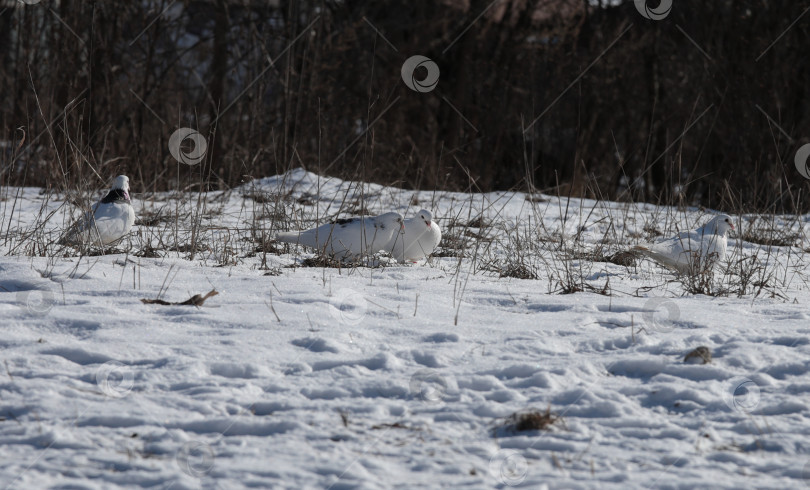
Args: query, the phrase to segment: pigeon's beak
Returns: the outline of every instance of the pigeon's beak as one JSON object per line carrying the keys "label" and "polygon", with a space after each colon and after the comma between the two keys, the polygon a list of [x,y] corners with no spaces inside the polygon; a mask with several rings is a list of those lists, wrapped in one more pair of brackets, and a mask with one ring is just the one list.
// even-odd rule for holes
{"label": "pigeon's beak", "polygon": [[427,220],[429,221],[426,221],[426,225],[429,229],[431,225],[431,221]]}

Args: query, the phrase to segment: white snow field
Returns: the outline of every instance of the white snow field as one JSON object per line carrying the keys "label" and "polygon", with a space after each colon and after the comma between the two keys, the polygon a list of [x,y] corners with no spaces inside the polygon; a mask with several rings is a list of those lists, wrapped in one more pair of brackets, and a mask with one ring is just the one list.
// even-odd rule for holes
{"label": "white snow field", "polygon": [[[0,353],[0,488],[172,488],[569,488],[801,488],[810,483],[810,322],[807,260],[809,216],[733,216],[738,230],[770,230],[794,243],[757,245],[731,233],[728,258],[711,279],[689,282],[648,261],[619,265],[594,259],[700,225],[710,212],[515,193],[472,194],[412,191],[322,177],[298,169],[226,192],[132,195],[139,221],[118,254],[81,256],[73,249],[44,248],[81,210],[39,189],[3,188],[0,194]],[[410,218],[422,207],[431,211],[444,234],[443,246],[431,260],[400,266],[382,258],[366,267],[304,266],[309,250],[269,242],[278,230],[309,227],[364,210],[372,214],[395,210]],[[503,424],[512,413],[548,409],[559,418],[544,430],[521,431]],[[179,302],[214,289],[219,292],[201,306],[144,304],[143,298]],[[711,363],[684,364],[684,356],[699,345],[711,348]]]}

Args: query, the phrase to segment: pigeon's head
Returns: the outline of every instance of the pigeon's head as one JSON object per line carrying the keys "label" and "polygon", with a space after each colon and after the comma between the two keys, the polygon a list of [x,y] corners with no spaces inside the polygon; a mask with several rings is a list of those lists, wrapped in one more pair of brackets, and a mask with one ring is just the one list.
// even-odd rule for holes
{"label": "pigeon's head", "polygon": [[422,209],[418,214],[418,218],[422,220],[428,228],[431,226],[432,220],[432,215],[429,210]]}
{"label": "pigeon's head", "polygon": [[128,177],[124,175],[116,177],[109,192],[100,202],[105,204],[123,202],[130,203],[129,188],[129,181]]}
{"label": "pigeon's head", "polygon": [[115,178],[111,189],[120,189],[125,191],[129,191],[129,178],[124,175],[120,175]]}
{"label": "pigeon's head", "polygon": [[124,194],[129,201],[130,198],[128,192],[130,188],[129,183],[129,178],[124,175],[120,175],[115,178],[111,190],[122,190]]}
{"label": "pigeon's head", "polygon": [[376,220],[382,228],[390,227],[398,229],[402,229],[404,220],[404,216],[399,213],[395,212],[391,212],[380,215]]}
{"label": "pigeon's head", "polygon": [[729,230],[735,230],[732,218],[728,215],[723,214],[715,217],[710,223],[714,223],[714,228],[717,234],[721,236],[725,236]]}

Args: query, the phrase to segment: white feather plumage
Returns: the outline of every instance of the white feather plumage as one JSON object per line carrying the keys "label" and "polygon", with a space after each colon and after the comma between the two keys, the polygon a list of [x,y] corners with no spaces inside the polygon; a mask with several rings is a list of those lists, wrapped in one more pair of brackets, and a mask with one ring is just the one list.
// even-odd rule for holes
{"label": "white feather plumage", "polygon": [[107,245],[115,243],[128,234],[135,221],[135,215],[129,195],[129,180],[127,176],[121,175],[114,180],[113,185],[107,195],[97,203],[93,205],[90,212],[86,214],[70,228],[60,243],[76,245]]}
{"label": "white feather plumage", "polygon": [[697,230],[682,232],[673,237],[658,243],[634,246],[631,250],[647,257],[666,267],[682,273],[698,272],[710,268],[725,259],[727,246],[727,232],[735,229],[731,217],[727,215],[718,215]]}
{"label": "white feather plumage", "polygon": [[402,233],[396,237],[394,243],[387,249],[398,262],[415,262],[424,258],[431,254],[436,248],[441,240],[441,230],[433,220],[432,214],[428,210],[422,209],[415,218],[405,219]]}
{"label": "white feather plumage", "polygon": [[403,223],[403,216],[398,213],[392,212],[373,217],[362,217],[339,220],[333,223],[328,223],[309,230],[279,233],[276,237],[277,241],[305,246],[342,260],[371,255],[381,250],[386,250],[395,237],[401,230]]}

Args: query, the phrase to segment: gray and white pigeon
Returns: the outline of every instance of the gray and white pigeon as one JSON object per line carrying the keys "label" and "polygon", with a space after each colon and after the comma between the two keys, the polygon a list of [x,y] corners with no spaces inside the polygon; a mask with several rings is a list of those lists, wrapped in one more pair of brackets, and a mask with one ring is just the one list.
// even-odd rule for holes
{"label": "gray and white pigeon", "polygon": [[129,232],[135,221],[135,213],[131,203],[129,192],[130,187],[128,177],[124,175],[119,175],[115,179],[111,188],[107,195],[94,205],[82,218],[72,225],[60,243],[75,245],[110,245],[120,240]]}
{"label": "gray and white pigeon", "polygon": [[347,219],[340,219],[309,230],[285,232],[279,233],[276,237],[276,241],[301,245],[312,248],[341,260],[353,259],[364,255],[369,256],[379,251],[388,249],[394,238],[402,230],[404,217],[395,211],[374,217],[359,217]]}
{"label": "gray and white pigeon", "polygon": [[716,216],[700,228],[696,230],[682,232],[675,236],[658,243],[638,245],[630,250],[645,256],[666,267],[681,273],[699,272],[710,269],[719,262],[725,259],[727,246],[727,231],[735,229],[731,217],[724,214]]}
{"label": "gray and white pigeon", "polygon": [[424,258],[432,253],[441,241],[441,230],[433,220],[432,214],[427,210],[423,209],[418,213],[416,217],[405,220],[403,230],[401,234],[397,236],[392,246],[387,249],[398,262],[415,262]]}

